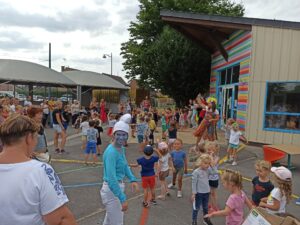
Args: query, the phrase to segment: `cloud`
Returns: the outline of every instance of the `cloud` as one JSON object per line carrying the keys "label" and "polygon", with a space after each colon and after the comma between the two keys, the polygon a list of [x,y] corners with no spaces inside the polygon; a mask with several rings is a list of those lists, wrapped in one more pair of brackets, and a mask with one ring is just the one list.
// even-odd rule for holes
{"label": "cloud", "polygon": [[117,33],[120,34],[127,32],[128,27],[129,29],[130,22],[136,20],[136,16],[139,11],[139,6],[135,4],[127,4],[124,8],[118,11],[118,14],[120,18],[118,24],[112,27],[112,31]]}
{"label": "cloud", "polygon": [[30,38],[24,37],[20,32],[10,31],[0,31],[0,49],[7,50],[29,49],[40,49],[44,47],[45,45],[45,43],[39,42],[35,42],[30,40]]}
{"label": "cloud", "polygon": [[92,44],[90,45],[83,45],[82,44],[81,49],[88,50],[93,50],[98,51],[104,48],[103,47],[103,46],[96,44]]}
{"label": "cloud", "polygon": [[35,27],[41,28],[51,32],[66,32],[78,30],[85,31],[89,31],[93,33],[101,32],[106,29],[110,27],[112,23],[109,19],[109,13],[107,10],[99,8],[93,9],[89,9],[82,7],[69,11],[58,11],[55,16],[47,16],[39,14],[26,14],[18,11],[10,6],[6,4],[2,4],[0,10],[0,26]]}

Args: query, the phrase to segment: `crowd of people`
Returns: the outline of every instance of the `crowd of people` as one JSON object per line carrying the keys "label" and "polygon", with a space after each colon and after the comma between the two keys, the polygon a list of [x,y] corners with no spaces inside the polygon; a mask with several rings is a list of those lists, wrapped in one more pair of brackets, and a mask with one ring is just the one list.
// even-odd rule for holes
{"label": "crowd of people", "polygon": [[[177,198],[183,198],[183,176],[188,173],[188,167],[189,161],[193,163],[191,200],[192,204],[192,225],[197,225],[199,208],[203,208],[203,224],[212,224],[211,218],[218,216],[225,216],[227,225],[240,225],[244,219],[244,207],[251,209],[258,206],[264,208],[271,214],[286,213],[286,205],[290,202],[292,193],[292,174],[286,167],[272,167],[269,162],[262,160],[257,161],[255,165],[257,176],[252,179],[253,191],[250,198],[243,192],[242,177],[238,170],[224,170],[220,175],[219,168],[219,159],[220,145],[218,141],[216,125],[220,118],[220,114],[216,107],[217,102],[215,98],[204,98],[199,96],[194,100],[190,100],[187,107],[181,108],[158,110],[151,106],[150,100],[146,97],[138,108],[128,102],[119,104],[118,113],[113,113],[108,109],[104,98],[99,103],[95,97],[87,108],[83,107],[75,100],[69,105],[52,99],[43,102],[37,106],[32,104],[30,96],[21,107],[17,99],[2,98],[0,102],[0,137],[2,145],[0,156],[0,173],[1,179],[5,179],[12,175],[19,179],[11,179],[13,183],[5,184],[0,191],[0,198],[3,204],[10,205],[0,212],[0,217],[7,224],[28,224],[34,221],[38,224],[45,222],[51,224],[76,224],[74,217],[66,205],[68,200],[60,181],[53,168],[47,163],[50,159],[45,132],[45,127],[52,127],[54,131],[54,146],[56,154],[64,154],[68,127],[69,125],[81,132],[82,150],[85,154],[84,161],[88,166],[88,158],[92,156],[94,166],[98,160],[97,156],[103,155],[103,184],[101,188],[101,198],[106,210],[106,214],[103,225],[123,225],[124,213],[128,207],[125,191],[124,177],[128,178],[134,191],[139,189],[138,180],[132,172],[131,168],[141,167],[142,187],[144,191],[143,205],[146,209],[153,204],[157,204],[157,199],[166,201],[170,194],[170,190],[177,186]],[[225,132],[225,139],[228,145],[226,162],[236,166],[240,140],[247,142],[234,118],[229,118],[226,123]],[[139,151],[144,155],[137,159],[135,163],[128,163],[125,151],[130,136],[137,139]],[[183,148],[184,141],[178,137],[178,131],[186,131],[189,127],[193,129],[192,134],[196,137],[195,145],[188,150]],[[220,209],[217,193],[220,183],[230,194],[224,209]],[[104,130],[105,125],[107,135],[112,139],[104,152],[101,148],[101,134]],[[16,203],[12,205],[10,197],[16,193],[23,193]],[[156,197],[155,190],[157,175],[161,188],[160,194]],[[161,136],[156,136],[159,125],[162,131]],[[167,183],[166,179],[169,175],[173,176],[171,182]],[[35,168],[33,173],[27,173],[31,168]],[[58,142],[60,136],[62,142]]]}

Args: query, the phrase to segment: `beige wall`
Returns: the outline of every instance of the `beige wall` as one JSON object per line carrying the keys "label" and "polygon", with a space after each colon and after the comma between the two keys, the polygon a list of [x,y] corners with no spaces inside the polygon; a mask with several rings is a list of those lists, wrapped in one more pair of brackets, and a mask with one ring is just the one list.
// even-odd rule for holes
{"label": "beige wall", "polygon": [[260,27],[252,26],[252,33],[253,41],[250,67],[249,104],[246,130],[246,134],[249,140],[258,142],[276,144],[295,144],[300,146],[300,134],[292,134],[279,132],[263,131],[263,118],[266,88],[266,81],[277,81],[300,80],[300,30],[281,29],[277,28]]}

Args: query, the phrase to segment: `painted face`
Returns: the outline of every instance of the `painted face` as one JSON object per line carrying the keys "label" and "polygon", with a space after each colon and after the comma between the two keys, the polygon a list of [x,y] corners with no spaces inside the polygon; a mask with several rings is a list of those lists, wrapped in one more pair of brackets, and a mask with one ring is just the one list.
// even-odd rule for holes
{"label": "painted face", "polygon": [[128,139],[128,134],[126,132],[122,131],[116,131],[114,135],[115,139],[115,144],[119,146],[124,146],[126,142]]}

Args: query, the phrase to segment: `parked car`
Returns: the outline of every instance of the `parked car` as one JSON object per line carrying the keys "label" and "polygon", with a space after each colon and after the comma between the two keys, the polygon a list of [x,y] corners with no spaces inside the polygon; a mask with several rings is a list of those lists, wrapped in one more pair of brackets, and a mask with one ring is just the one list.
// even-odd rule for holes
{"label": "parked car", "polygon": [[72,99],[73,99],[71,94],[66,94],[62,95],[59,99],[61,101],[65,102],[72,101]]}
{"label": "parked car", "polygon": [[44,97],[40,95],[33,95],[33,100],[36,101],[40,102],[44,100]]}
{"label": "parked car", "polygon": [[17,97],[20,101],[25,101],[26,99],[26,95],[22,94],[18,94]]}

